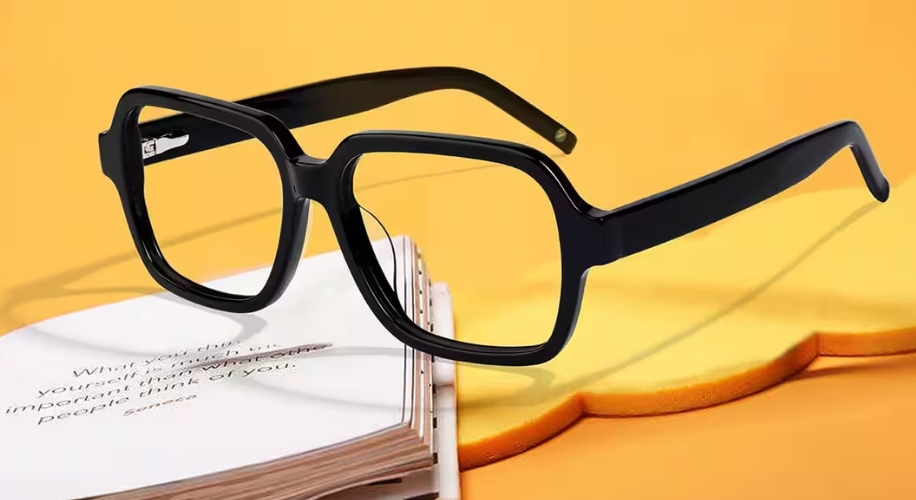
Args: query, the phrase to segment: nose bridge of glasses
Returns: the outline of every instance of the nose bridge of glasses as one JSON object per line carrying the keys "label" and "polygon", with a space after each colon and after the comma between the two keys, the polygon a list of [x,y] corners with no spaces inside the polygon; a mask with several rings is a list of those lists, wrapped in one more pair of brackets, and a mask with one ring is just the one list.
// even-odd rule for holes
{"label": "nose bridge of glasses", "polygon": [[309,156],[304,154],[295,158],[290,162],[289,171],[293,193],[298,197],[312,200],[324,205],[331,204],[337,195],[340,182],[340,171],[325,160]]}

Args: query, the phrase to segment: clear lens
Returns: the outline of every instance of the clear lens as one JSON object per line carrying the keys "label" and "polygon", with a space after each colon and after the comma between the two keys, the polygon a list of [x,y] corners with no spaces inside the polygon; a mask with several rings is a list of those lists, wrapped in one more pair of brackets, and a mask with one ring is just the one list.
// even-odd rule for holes
{"label": "clear lens", "polygon": [[[453,157],[405,153],[371,153],[360,158],[355,174],[354,189],[358,203],[377,218],[391,236],[408,236],[418,245],[432,282],[446,282],[452,295],[458,340],[494,346],[523,346],[543,343],[548,339],[554,326],[560,295],[560,248],[555,215],[546,193],[531,177],[516,168],[505,165]],[[367,227],[378,227],[377,223],[364,217]]]}
{"label": "clear lens", "polygon": [[[262,290],[274,260],[279,241],[282,207],[282,191],[281,178],[275,161],[264,144],[253,139],[165,161],[150,163],[155,157],[147,158],[144,172],[146,203],[155,236],[167,262],[174,270],[189,279],[219,291],[249,296],[257,294]],[[170,110],[146,107],[141,114],[140,122],[176,113]],[[211,122],[217,133],[221,127],[233,132],[227,125]],[[244,273],[244,279],[222,279]],[[188,144],[192,144],[196,138],[187,136]]]}

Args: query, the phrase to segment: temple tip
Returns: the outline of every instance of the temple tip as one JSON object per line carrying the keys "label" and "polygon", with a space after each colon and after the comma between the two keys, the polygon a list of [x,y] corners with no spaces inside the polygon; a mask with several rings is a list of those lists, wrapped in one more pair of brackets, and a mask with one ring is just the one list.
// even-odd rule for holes
{"label": "temple tip", "polygon": [[880,202],[885,202],[889,199],[890,189],[890,185],[886,177],[885,178],[882,174],[879,178],[875,179],[874,185],[870,186],[870,190],[873,196]]}

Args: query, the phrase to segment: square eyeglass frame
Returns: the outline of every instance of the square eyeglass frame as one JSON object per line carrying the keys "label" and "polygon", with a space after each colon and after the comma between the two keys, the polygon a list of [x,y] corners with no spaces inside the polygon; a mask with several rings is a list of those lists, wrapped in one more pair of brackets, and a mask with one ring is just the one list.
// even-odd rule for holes
{"label": "square eyeglass frame", "polygon": [[[138,255],[154,280],[167,290],[193,303],[231,313],[249,313],[265,308],[278,299],[292,280],[304,247],[310,202],[319,202],[327,212],[345,261],[365,301],[387,330],[406,345],[440,358],[488,365],[521,366],[545,363],[559,354],[574,333],[588,271],[674,239],[738,213],[803,181],[842,149],[850,146],[869,191],[878,201],[887,201],[890,187],[860,126],[855,121],[842,121],[814,130],[705,176],[613,210],[602,210],[584,201],[553,159],[535,148],[513,142],[449,134],[408,131],[366,131],[347,136],[326,160],[307,155],[289,130],[374,109],[418,94],[447,89],[464,90],[487,100],[569,155],[577,144],[576,134],[512,91],[483,73],[459,67],[425,67],[391,70],[332,79],[232,102],[165,87],[147,86],[130,89],[118,101],[110,128],[98,135],[102,171],[116,186]],[[353,175],[361,154],[397,152],[451,156],[502,164],[524,172],[541,186],[554,209],[561,251],[561,288],[555,325],[547,342],[526,346],[498,346],[469,343],[440,337],[415,325],[403,310],[375,256],[353,189]],[[245,296],[219,292],[187,279],[170,266],[160,250],[149,217],[144,196],[144,168],[159,162],[253,138],[259,140],[270,152],[277,165],[283,188],[282,220],[276,257],[263,289],[257,295]],[[140,111],[148,105],[179,113],[139,124]],[[517,213],[503,214],[507,221],[526,215],[522,206]]]}

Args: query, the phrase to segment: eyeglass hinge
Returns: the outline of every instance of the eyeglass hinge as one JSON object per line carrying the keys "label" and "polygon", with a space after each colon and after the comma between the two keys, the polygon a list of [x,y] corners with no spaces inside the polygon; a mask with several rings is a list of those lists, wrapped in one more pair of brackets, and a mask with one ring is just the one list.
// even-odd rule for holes
{"label": "eyeglass hinge", "polygon": [[143,159],[149,158],[158,154],[161,154],[167,151],[187,144],[189,140],[189,135],[182,132],[174,132],[157,138],[144,138],[142,142],[142,155]]}

